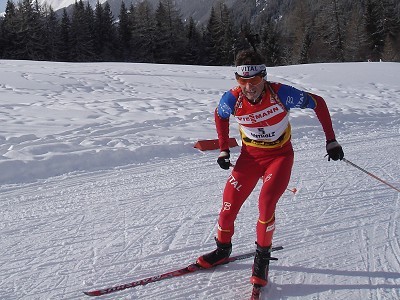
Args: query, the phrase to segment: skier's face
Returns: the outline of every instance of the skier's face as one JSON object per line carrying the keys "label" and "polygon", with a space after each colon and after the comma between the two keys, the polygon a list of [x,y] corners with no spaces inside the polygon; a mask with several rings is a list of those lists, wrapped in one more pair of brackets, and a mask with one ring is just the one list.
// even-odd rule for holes
{"label": "skier's face", "polygon": [[252,101],[256,101],[264,90],[264,82],[263,77],[259,76],[255,76],[250,78],[237,77],[237,80],[242,90],[242,91],[248,100]]}

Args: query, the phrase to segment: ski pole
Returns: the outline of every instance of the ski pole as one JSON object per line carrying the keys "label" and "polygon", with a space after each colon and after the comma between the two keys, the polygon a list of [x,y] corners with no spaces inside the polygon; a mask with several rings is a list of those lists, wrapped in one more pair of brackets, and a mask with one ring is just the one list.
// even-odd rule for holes
{"label": "ski pole", "polygon": [[392,185],[381,179],[375,175],[358,166],[355,164],[344,158],[343,157],[343,161],[352,166],[358,169],[372,177],[385,184],[395,190],[399,192],[400,192],[400,189],[397,188]]}

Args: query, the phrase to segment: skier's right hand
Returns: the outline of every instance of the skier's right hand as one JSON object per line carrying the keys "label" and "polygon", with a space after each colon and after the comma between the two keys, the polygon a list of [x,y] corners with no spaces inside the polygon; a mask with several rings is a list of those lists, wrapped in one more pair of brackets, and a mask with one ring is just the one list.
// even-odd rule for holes
{"label": "skier's right hand", "polygon": [[229,169],[231,165],[230,160],[230,150],[229,149],[221,151],[218,157],[217,162],[221,168],[227,170]]}

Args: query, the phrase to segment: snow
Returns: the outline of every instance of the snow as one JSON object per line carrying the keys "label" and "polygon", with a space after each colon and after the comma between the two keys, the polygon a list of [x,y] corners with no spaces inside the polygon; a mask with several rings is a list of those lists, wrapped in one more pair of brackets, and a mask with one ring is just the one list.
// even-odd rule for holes
{"label": "snow", "polygon": [[[80,1],[72,0],[39,0],[38,3],[42,6],[46,4],[47,6],[51,6],[53,9],[55,11],[71,5],[75,4],[75,2],[79,2]],[[83,1],[85,4],[89,2],[92,6],[96,5],[97,1],[98,2],[101,4],[105,3],[108,0],[85,0]]]}
{"label": "snow", "polygon": [[[62,63],[0,60],[1,123],[0,136],[0,192],[1,214],[0,299],[87,299],[83,291],[125,283],[182,267],[215,247],[214,238],[223,188],[229,173],[216,165],[217,151],[200,152],[192,147],[198,139],[215,139],[213,112],[222,92],[235,85],[232,67],[187,66],[119,63]],[[400,197],[398,192],[344,162],[328,162],[325,157],[325,141],[321,127],[312,111],[293,110],[291,114],[295,163],[289,187],[298,189],[297,193],[286,192],[279,202],[274,243],[285,247],[275,255],[279,260],[271,263],[269,285],[263,291],[263,299],[400,299]],[[321,64],[268,68],[269,78],[317,93],[325,98],[330,109],[338,141],[342,144],[347,159],[399,188],[400,163],[398,151],[400,143],[400,65],[396,63],[348,63],[344,64]],[[249,282],[252,259],[115,293],[101,299],[243,299],[249,297],[251,289]],[[233,253],[238,254],[254,249],[258,186],[242,208],[236,223]],[[231,125],[231,136],[238,138],[237,125]],[[233,162],[240,152],[237,147],[232,149]]]}

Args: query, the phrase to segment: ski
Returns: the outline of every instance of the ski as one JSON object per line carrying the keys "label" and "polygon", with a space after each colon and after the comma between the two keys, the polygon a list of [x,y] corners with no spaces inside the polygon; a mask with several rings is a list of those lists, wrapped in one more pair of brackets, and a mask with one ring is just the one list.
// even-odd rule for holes
{"label": "ski", "polygon": [[[147,284],[160,281],[166,279],[180,276],[195,272],[201,270],[208,270],[201,267],[195,263],[193,263],[183,268],[171,271],[165,273],[142,279],[123,284],[113,286],[113,287],[104,288],[90,291],[83,292],[88,296],[99,296],[108,294],[139,286],[147,285]],[[255,256],[255,251],[246,253],[230,257],[225,264],[232,262],[246,259]],[[284,248],[281,246],[277,247],[273,247],[272,251],[282,250]]]}

